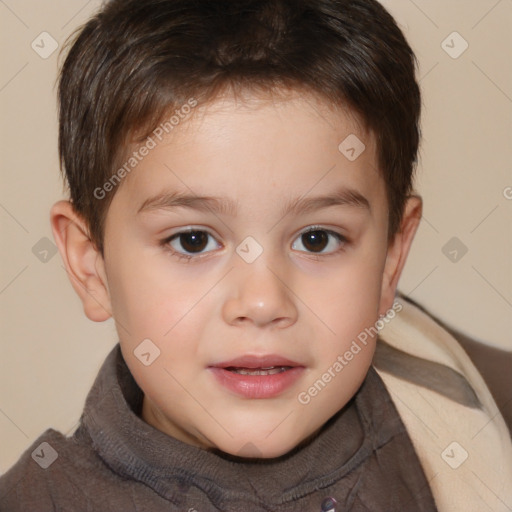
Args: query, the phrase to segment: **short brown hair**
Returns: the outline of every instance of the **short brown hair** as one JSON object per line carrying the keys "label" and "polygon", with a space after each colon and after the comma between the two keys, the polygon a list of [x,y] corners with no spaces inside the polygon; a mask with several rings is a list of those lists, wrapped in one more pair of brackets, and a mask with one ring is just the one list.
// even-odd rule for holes
{"label": "short brown hair", "polygon": [[419,122],[421,106],[420,91],[415,76],[416,58],[391,15],[375,0],[111,0],[70,39],[68,52],[59,77],[59,155],[74,207],[87,223],[91,239],[103,253],[104,221],[113,193],[99,201],[93,192],[112,177],[135,134],[148,136],[170,110],[186,103],[192,97],[203,102],[212,101],[222,89],[272,91],[281,88],[313,92],[332,105],[343,105],[355,113],[376,137],[379,170],[385,180],[389,210],[389,236],[398,232],[405,202],[411,191],[420,135]]}

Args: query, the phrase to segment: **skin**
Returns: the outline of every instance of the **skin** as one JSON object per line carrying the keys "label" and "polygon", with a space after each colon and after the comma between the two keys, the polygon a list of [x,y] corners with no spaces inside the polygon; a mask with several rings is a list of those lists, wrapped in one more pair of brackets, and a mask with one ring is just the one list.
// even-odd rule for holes
{"label": "skin", "polygon": [[[399,233],[387,244],[388,208],[383,179],[378,171],[375,141],[348,111],[335,110],[315,98],[297,94],[282,99],[254,98],[244,102],[225,95],[201,107],[146,156],[117,189],[106,218],[104,258],[88,237],[86,224],[67,201],[58,201],[50,212],[55,239],[74,288],[82,300],[85,313],[94,322],[114,317],[125,361],[144,394],[142,418],[152,426],[188,444],[243,456],[268,458],[283,455],[312,436],[355,395],[370,366],[375,347],[374,338],[306,405],[297,399],[348,350],[354,338],[392,307],[398,281],[421,216],[421,199],[414,195],[408,199]],[[207,366],[244,355],[280,354],[306,367],[297,381],[277,397],[262,399],[240,397],[218,383]],[[183,208],[138,210],[147,199],[167,191],[228,198],[235,202],[233,214]],[[283,215],[282,208],[302,198],[324,196],[340,188],[353,189],[366,198],[370,208],[347,204]],[[161,241],[189,227],[210,233],[198,254],[189,252],[178,237],[166,244]],[[338,150],[339,143],[354,133],[367,147],[353,163]],[[248,235],[254,238],[264,251],[253,263],[246,263],[235,250]],[[133,353],[143,339],[149,339],[161,350],[160,356],[147,367]],[[323,232],[325,243],[312,248],[303,232],[316,225]],[[324,230],[335,231],[347,239],[342,243]],[[180,259],[175,252],[192,255],[192,260]]]}

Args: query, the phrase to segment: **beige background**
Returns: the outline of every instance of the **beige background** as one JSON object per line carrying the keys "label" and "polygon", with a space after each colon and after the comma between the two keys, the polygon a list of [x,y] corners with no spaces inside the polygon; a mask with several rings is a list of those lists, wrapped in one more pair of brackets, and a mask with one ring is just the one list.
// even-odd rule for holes
{"label": "beige background", "polygon": [[[512,0],[383,0],[401,25],[419,58],[421,83],[424,95],[423,140],[417,186],[425,201],[424,219],[399,288],[458,329],[490,344],[512,351],[512,37]],[[1,329],[0,382],[0,472],[5,472],[44,430],[51,427],[68,434],[75,428],[87,393],[103,359],[117,340],[112,320],[98,325],[86,319],[57,254],[48,253],[46,263],[34,255],[53,246],[42,238],[52,239],[48,214],[51,204],[64,195],[58,171],[55,90],[58,51],[45,60],[30,47],[33,40],[42,47],[40,34],[45,30],[61,45],[65,38],[95,10],[100,0],[0,0],[1,73],[0,84],[2,184],[0,202],[2,245],[0,284]],[[442,42],[456,30],[470,46],[455,60],[443,50]],[[455,263],[449,260],[442,249],[455,236],[469,251]],[[452,54],[463,48],[459,35],[447,38]],[[443,249],[453,259],[453,246]]]}

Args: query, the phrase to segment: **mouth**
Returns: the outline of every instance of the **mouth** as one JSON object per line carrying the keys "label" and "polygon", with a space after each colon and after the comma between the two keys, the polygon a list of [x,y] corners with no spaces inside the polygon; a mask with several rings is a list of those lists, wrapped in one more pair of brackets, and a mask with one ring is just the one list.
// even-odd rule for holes
{"label": "mouth", "polygon": [[301,364],[276,355],[267,355],[263,356],[245,356],[230,361],[218,363],[208,368],[214,376],[217,384],[235,394],[249,399],[260,399],[276,397],[292,386],[304,372],[305,367]]}
{"label": "mouth", "polygon": [[251,375],[253,376],[258,375],[262,376],[263,375],[274,375],[288,370],[292,368],[291,366],[287,366],[277,367],[271,366],[273,367],[255,369],[251,368],[247,368],[229,367],[225,368],[225,370],[242,375]]}

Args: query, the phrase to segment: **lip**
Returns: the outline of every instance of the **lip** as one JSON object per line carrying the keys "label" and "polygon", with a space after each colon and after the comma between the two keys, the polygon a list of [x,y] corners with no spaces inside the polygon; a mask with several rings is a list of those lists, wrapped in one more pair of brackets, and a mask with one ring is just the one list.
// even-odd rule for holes
{"label": "lip", "polygon": [[[305,370],[305,367],[296,362],[278,355],[266,355],[260,356],[247,355],[216,364],[208,367],[219,384],[238,395],[251,399],[262,399],[276,397],[292,386],[298,380]],[[291,367],[280,373],[268,375],[247,375],[235,373],[226,369],[230,367],[253,369],[275,367]]]}

